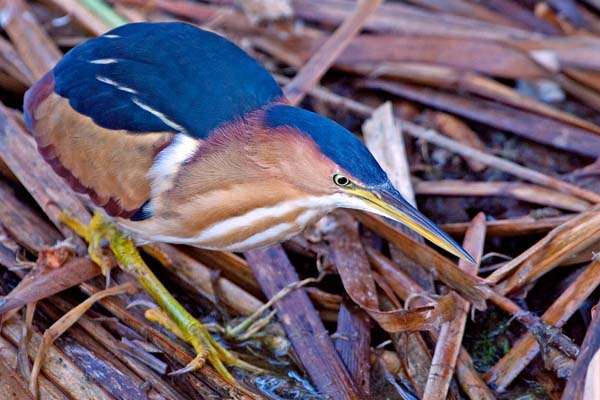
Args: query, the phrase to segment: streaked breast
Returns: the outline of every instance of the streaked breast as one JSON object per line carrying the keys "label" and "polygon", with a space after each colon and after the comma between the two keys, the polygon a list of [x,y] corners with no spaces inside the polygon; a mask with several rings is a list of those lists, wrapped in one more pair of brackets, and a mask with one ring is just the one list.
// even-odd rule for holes
{"label": "streaked breast", "polygon": [[284,201],[272,206],[253,209],[241,215],[234,216],[212,224],[203,228],[194,235],[187,237],[181,237],[169,235],[163,235],[156,231],[148,237],[148,230],[136,232],[135,225],[126,228],[151,241],[156,241],[183,244],[214,250],[233,251],[237,252],[266,246],[286,240],[302,231],[305,227],[333,209],[339,200],[336,196],[327,196],[325,197],[313,197]]}

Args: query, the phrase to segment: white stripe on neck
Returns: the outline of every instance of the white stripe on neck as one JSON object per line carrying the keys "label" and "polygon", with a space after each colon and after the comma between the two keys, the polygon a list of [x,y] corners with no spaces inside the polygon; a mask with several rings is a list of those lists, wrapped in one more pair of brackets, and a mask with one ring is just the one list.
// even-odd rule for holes
{"label": "white stripe on neck", "polygon": [[155,197],[172,187],[173,180],[181,165],[195,154],[201,142],[182,133],[175,135],[173,142],[159,153],[154,163],[150,169],[148,175],[152,182],[152,197]]}

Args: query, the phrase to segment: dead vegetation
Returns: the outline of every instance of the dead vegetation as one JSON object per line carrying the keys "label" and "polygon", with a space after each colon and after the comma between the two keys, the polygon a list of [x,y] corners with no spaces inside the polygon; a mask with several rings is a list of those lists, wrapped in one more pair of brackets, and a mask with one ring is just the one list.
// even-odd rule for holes
{"label": "dead vegetation", "polygon": [[[599,298],[600,265],[600,9],[597,1],[413,0],[399,2],[331,0],[207,0],[112,0],[108,3],[89,0],[0,0],[0,203],[0,315],[0,388],[12,398],[77,399],[299,398],[552,399],[598,399],[600,330],[595,305]],[[90,211],[42,161],[26,129],[20,109],[24,91],[72,47],[121,23],[178,19],[227,35],[262,62],[283,86],[290,101],[331,117],[362,137],[403,195],[455,237],[480,261],[479,269],[451,260],[402,227],[360,212],[336,211],[301,236],[279,246],[237,255],[159,244],[143,248],[155,270],[179,300],[246,360],[266,370],[263,375],[234,371],[246,389],[230,386],[211,368],[176,376],[166,375],[192,360],[190,348],[143,317],[152,303],[142,291],[132,292],[132,279],[114,268],[112,288],[106,293],[99,269],[85,256],[85,244],[60,222],[61,209],[86,222]],[[249,333],[242,342],[228,340],[244,320]]]}

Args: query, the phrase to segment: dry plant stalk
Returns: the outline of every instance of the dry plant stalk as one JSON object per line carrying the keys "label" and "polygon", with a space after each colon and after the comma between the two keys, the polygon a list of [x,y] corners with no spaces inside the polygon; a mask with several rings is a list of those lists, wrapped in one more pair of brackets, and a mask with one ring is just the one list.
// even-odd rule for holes
{"label": "dry plant stalk", "polygon": [[[600,379],[598,379],[600,376],[600,350],[596,350],[596,352],[589,363],[586,375],[585,382],[583,397],[584,400],[591,400],[596,399],[600,397]],[[567,398],[564,393],[562,397]]]}
{"label": "dry plant stalk", "polygon": [[485,299],[492,295],[491,290],[484,284],[482,279],[472,275],[466,274],[458,268],[456,264],[444,257],[428,246],[417,242],[386,222],[382,218],[361,212],[353,212],[353,214],[359,221],[396,246],[404,252],[407,256],[416,261],[424,268],[428,269],[433,273],[443,282],[473,304],[477,309],[485,309]]}
{"label": "dry plant stalk", "polygon": [[24,0],[1,0],[0,4],[3,14],[3,27],[6,32],[15,46],[18,52],[33,74],[35,79],[39,79],[51,68],[55,65],[62,56],[62,53],[44,31],[27,4]]}
{"label": "dry plant stalk", "polygon": [[562,193],[542,187],[534,185],[515,182],[471,182],[456,180],[444,180],[442,181],[420,181],[415,184],[415,191],[420,195],[459,196],[490,197],[490,196],[509,197],[528,202],[575,212],[582,212],[590,208],[590,203],[577,197]]}
{"label": "dry plant stalk", "polygon": [[135,290],[135,284],[128,283],[126,284],[112,287],[96,293],[78,305],[63,316],[44,332],[41,342],[38,348],[31,374],[29,389],[37,399],[39,395],[38,388],[38,378],[45,360],[46,355],[52,343],[74,324],[75,324],[80,317],[82,315],[98,301],[105,297],[117,295]]}
{"label": "dry plant stalk", "polygon": [[[492,367],[485,375],[487,381],[497,387],[499,391],[504,390],[538,353],[540,346],[534,335],[546,342],[548,337],[557,336],[550,328],[533,329],[534,334],[528,333],[521,337],[507,354]],[[560,328],[564,324],[589,296],[595,288],[600,285],[600,261],[596,260],[586,267],[583,271],[573,282],[546,311],[542,317],[545,322],[556,328]],[[544,343],[547,347],[549,343]]]}
{"label": "dry plant stalk", "polygon": [[[41,374],[40,379],[40,400],[70,400],[60,389],[47,378]],[[2,349],[0,356],[1,362],[7,366],[13,373],[17,370],[17,350],[15,346],[7,340],[0,336],[0,345]],[[26,382],[20,377],[21,386],[25,389],[24,398],[27,399],[33,399],[32,395],[27,386]]]}
{"label": "dry plant stalk", "polygon": [[[401,299],[406,300],[412,297],[416,299],[424,295],[426,300],[426,292],[409,277],[401,271],[385,257],[375,250],[371,248],[367,248],[367,252],[372,265],[387,281],[396,293]],[[461,386],[470,397],[476,399],[494,399],[493,395],[481,377],[475,370],[471,358],[466,350],[461,348],[456,365],[456,372],[458,380]],[[437,333],[435,330],[428,332],[433,340],[437,340]],[[420,365],[417,360],[409,359],[408,361],[412,364]],[[406,344],[414,345],[414,342],[408,341]],[[407,354],[412,356],[412,351]]]}
{"label": "dry plant stalk", "polygon": [[441,323],[454,318],[456,297],[449,295],[441,297],[434,305],[405,310],[399,309],[388,311],[379,311],[375,296],[375,284],[366,266],[368,266],[368,260],[360,242],[357,227],[352,224],[349,214],[338,213],[337,222],[332,221],[323,223],[326,240],[330,243],[331,251],[330,256],[333,263],[337,268],[344,287],[349,297],[372,317],[383,329],[390,332],[419,331],[437,329]]}
{"label": "dry plant stalk", "polygon": [[[470,147],[485,151],[485,144],[481,141],[477,135],[468,125],[458,118],[452,115],[441,112],[434,112],[432,118],[436,128],[442,133]],[[473,171],[478,172],[482,171],[487,167],[483,164],[474,160],[466,159],[465,161]]]}
{"label": "dry plant stalk", "polygon": [[[516,236],[533,234],[538,233],[546,233],[555,228],[565,223],[573,218],[573,214],[544,218],[539,219],[534,217],[528,216],[511,219],[498,220],[490,221],[486,221],[487,233],[487,237],[498,236]],[[459,236],[464,235],[468,227],[468,223],[453,223],[440,225],[442,229],[449,234],[455,236]]]}
{"label": "dry plant stalk", "polygon": [[[581,102],[598,109],[600,84],[597,30],[579,26],[570,15],[561,20],[549,6],[535,16],[525,7],[502,1],[493,3],[497,13],[486,6],[458,1],[416,0],[410,3],[385,3],[372,13],[371,18],[351,27],[355,32],[344,39],[327,62],[314,61],[320,71],[311,75],[304,90],[329,104],[348,109],[362,116],[370,115],[373,109],[365,104],[336,95],[323,87],[311,87],[334,61],[338,68],[364,75],[374,73],[444,90],[467,92],[513,107],[520,116],[530,115],[555,130],[565,126],[579,138],[583,130],[598,135],[600,128],[582,119],[527,97],[479,73],[514,79],[552,79]],[[531,185],[495,183],[472,189],[487,197],[505,193],[523,200],[579,212],[600,201],[600,195],[487,154],[472,130],[452,116],[439,120],[440,112],[433,114],[438,129],[456,139],[443,143],[425,129],[397,119],[406,132],[416,137],[425,137],[464,155],[474,170],[492,166],[548,188],[541,190]],[[571,215],[540,220],[529,218],[487,222],[488,235],[516,235],[546,231],[565,225],[546,236],[547,241],[516,259],[517,269],[498,279],[496,288],[503,293],[531,282],[557,265],[583,261],[573,253],[593,252],[597,244],[584,237],[599,234],[589,226],[585,232],[576,232],[577,225],[573,225],[574,244],[569,247],[571,237],[561,230],[575,217]],[[300,67],[326,38],[322,31],[300,26],[288,31],[289,26],[250,26],[231,6],[231,1],[215,1],[219,5],[157,0],[149,6],[238,33],[244,36],[261,35],[277,59]],[[22,134],[23,123],[13,110],[0,109],[0,153],[8,165],[25,184],[52,221],[66,234],[56,218],[56,210],[72,204],[83,221],[88,215],[85,208],[51,180],[47,189],[42,184],[44,177],[35,157],[27,154],[34,151],[30,138]],[[0,73],[0,86],[4,90],[17,82],[28,83],[53,64],[54,41],[26,17],[29,8],[23,0],[5,1],[26,11],[22,14],[9,13],[7,31],[21,57],[11,55],[11,45],[3,47],[0,38],[0,67],[9,74]],[[391,246],[404,245],[409,256],[430,267],[476,302],[489,297],[503,309],[519,317],[531,329],[545,329],[532,313],[527,315],[507,298],[492,292],[473,276],[458,279],[449,263],[431,257],[425,248],[396,236]],[[236,309],[240,313],[248,312],[259,304],[260,289],[247,263],[235,256],[218,254],[207,264],[225,271],[224,275],[244,288],[237,288],[223,280],[218,283],[226,303],[235,308],[234,300],[237,294],[252,301]],[[297,16],[320,26],[349,25],[356,12],[354,3],[337,0],[296,0]],[[23,225],[14,224],[19,214],[17,205],[0,183],[0,199],[9,199],[12,205],[0,211],[0,222],[9,221],[8,235],[33,253],[41,250],[44,238],[59,236],[45,228],[34,230],[35,219],[28,215]],[[406,86],[415,98],[424,93],[433,95],[419,101],[490,123],[490,117],[509,109],[499,104],[486,102],[497,113],[476,115],[472,103],[431,90]],[[411,292],[424,291],[387,261],[377,268],[381,275],[372,273],[369,282],[375,282],[396,303],[395,293],[408,297]],[[589,282],[564,293],[563,304],[554,304],[558,327],[577,306],[596,280],[588,276]],[[174,259],[187,267],[178,277],[204,279],[211,271],[177,250],[170,248]],[[54,0],[48,0],[72,14],[80,25],[90,32],[99,32],[98,17],[77,13],[78,5],[71,0],[59,4]],[[355,318],[361,314],[343,305],[337,322],[348,332],[370,332],[368,325]],[[190,356],[142,323],[130,323],[140,331],[146,332],[182,363]],[[352,354],[344,358],[356,381],[360,381],[358,362],[364,363],[364,352],[368,345],[363,342],[347,345]],[[461,372],[474,373],[468,354],[453,347],[452,358],[457,359],[456,370],[462,385]],[[442,183],[422,183],[416,192],[451,194],[458,192]],[[102,300],[117,315],[128,321],[134,318],[117,299]],[[37,293],[33,284],[18,294],[21,300],[32,301],[59,288],[49,286],[44,294]],[[557,145],[598,155],[589,142],[573,140]],[[261,261],[271,266],[277,259],[284,268],[292,266],[279,248]],[[0,247],[0,260],[7,265],[14,265],[14,252],[3,243]],[[518,117],[507,115],[499,121],[528,134]],[[338,309],[340,298],[312,292],[313,296],[329,303],[328,310]],[[516,345],[522,365],[526,362],[534,342],[525,346],[520,342]],[[473,398],[493,398],[484,384],[481,393],[465,390]],[[275,292],[280,281],[263,276],[261,282]],[[455,234],[465,234],[467,224],[454,224],[446,227]],[[223,383],[209,373],[202,377],[218,387]],[[535,140],[556,140],[553,136],[543,137],[538,130],[533,130]],[[561,11],[572,6],[572,2],[554,2]],[[120,3],[146,5],[141,0],[116,0]],[[586,10],[586,20],[599,21],[598,16]],[[205,286],[200,292],[213,298],[212,287]],[[432,381],[434,387],[446,386],[448,374],[444,371],[444,383]],[[369,34],[355,36],[363,25],[369,29]],[[406,156],[401,149],[400,156],[384,163],[392,164]],[[295,311],[293,304],[288,304],[281,315]],[[41,57],[36,61],[31,49],[38,49]],[[199,252],[185,250],[197,260]],[[581,357],[579,363],[585,367],[589,360]],[[100,397],[109,398],[98,385]],[[379,233],[387,230],[373,223]],[[401,166],[385,170],[396,173]],[[295,300],[310,304],[299,295]],[[140,11],[134,18],[146,18]],[[469,146],[479,149],[479,153],[470,151]],[[28,231],[33,231],[31,240],[26,237]],[[584,347],[581,354],[592,355]],[[398,263],[399,255],[391,253]],[[515,364],[513,371],[523,367]],[[368,385],[360,388],[368,392]]]}
{"label": "dry plant stalk", "polygon": [[383,0],[361,0],[358,4],[355,11],[344,20],[342,24],[317,52],[311,56],[310,60],[306,63],[292,80],[284,89],[286,96],[291,105],[295,105],[299,104],[309,90],[316,85],[325,72],[326,72],[352,40],[356,34],[358,34],[369,17],[379,6]]}
{"label": "dry plant stalk", "polygon": [[96,36],[101,35],[111,29],[112,27],[97,16],[80,2],[76,0],[49,0],[49,3],[63,12],[69,15],[75,20],[77,24],[83,27],[87,31]]}
{"label": "dry plant stalk", "polygon": [[480,151],[469,147],[449,138],[447,138],[432,130],[429,130],[411,122],[403,120],[400,124],[406,132],[415,138],[427,141],[468,158],[474,159],[493,167],[506,172],[523,179],[564,193],[568,193],[593,203],[600,203],[600,195],[591,191],[581,188],[558,179],[519,165],[515,163]]}
{"label": "dry plant stalk", "polygon": [[507,293],[530,282],[557,265],[562,261],[596,241],[600,232],[600,206],[596,206],[592,210],[580,214],[554,229],[533,246],[486,278],[486,281],[498,285],[501,293]]}
{"label": "dry plant stalk", "polygon": [[[423,398],[434,400],[444,400],[458,359],[468,314],[469,315],[470,304],[460,297],[457,301],[457,314],[456,318],[441,325],[439,332],[427,383],[424,393]],[[463,246],[479,264],[482,254],[485,241],[485,217],[484,213],[480,213],[472,220],[470,229],[466,233]],[[477,275],[478,265],[473,265],[460,259],[459,267],[467,273]]]}
{"label": "dry plant stalk", "polygon": [[[524,110],[561,121],[600,135],[600,127],[592,123],[527,96],[521,94],[511,88],[485,76],[472,72],[466,72],[441,65],[424,64],[406,62],[402,63],[385,63],[376,69],[372,75],[396,78],[443,89],[454,89],[468,92]],[[447,117],[456,118],[447,114],[435,112],[437,123],[447,123]],[[478,146],[470,146],[484,150]],[[441,120],[437,120],[442,114]]]}
{"label": "dry plant stalk", "polygon": [[600,139],[598,135],[558,121],[543,117],[490,101],[441,92],[435,90],[402,83],[378,80],[370,80],[366,86],[372,89],[384,90],[395,95],[468,118],[502,130],[508,131],[531,140],[589,157],[594,157],[600,153]]}
{"label": "dry plant stalk", "polygon": [[[362,127],[363,136],[366,145],[387,174],[393,184],[407,201],[416,207],[415,193],[412,184],[408,160],[402,133],[393,112],[391,102],[386,102],[373,111],[372,115],[365,122]],[[429,291],[433,291],[433,280],[430,273],[419,267],[395,246],[391,246],[390,251],[393,259],[399,267],[411,276],[416,282]],[[415,232],[398,222],[392,221],[393,225],[418,242],[423,243],[424,239]]]}
{"label": "dry plant stalk", "polygon": [[387,173],[389,178],[395,187],[410,204],[416,206],[415,194],[411,182],[411,177],[402,133],[394,118],[391,102],[386,102],[373,111],[372,116],[363,123],[362,128],[363,138],[367,146],[377,161]]}
{"label": "dry plant stalk", "polygon": [[[83,400],[112,400],[111,396],[107,393],[97,384],[86,379],[85,375],[74,363],[74,362],[55,346],[51,346],[45,355],[46,361],[42,367],[42,371],[49,380],[61,388],[64,392],[68,393],[75,398]],[[23,322],[16,319],[12,319],[4,324],[2,328],[2,335],[7,340],[14,345],[19,342],[23,330],[22,328]],[[33,332],[30,343],[27,349],[28,354],[31,359],[35,358],[37,350],[41,344],[42,338],[39,333]],[[82,386],[81,382],[87,382]]]}

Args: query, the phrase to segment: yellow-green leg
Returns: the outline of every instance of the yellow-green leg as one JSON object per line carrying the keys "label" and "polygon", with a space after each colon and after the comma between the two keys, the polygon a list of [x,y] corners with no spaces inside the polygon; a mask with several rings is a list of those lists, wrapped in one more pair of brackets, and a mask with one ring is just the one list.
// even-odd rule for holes
{"label": "yellow-green leg", "polygon": [[118,229],[100,213],[95,213],[88,227],[69,217],[64,217],[63,221],[90,244],[88,249],[91,259],[103,267],[105,261],[100,244],[103,239],[107,240],[120,266],[135,277],[142,286],[154,299],[165,313],[146,313],[148,318],[159,323],[172,331],[179,337],[192,345],[197,355],[191,363],[181,371],[184,372],[202,367],[207,359],[225,380],[235,384],[235,380],[224,365],[228,365],[257,370],[257,369],[239,359],[215,341],[203,325],[185,310],[181,305],[167,290],[149,268],[141,257],[132,239]]}

